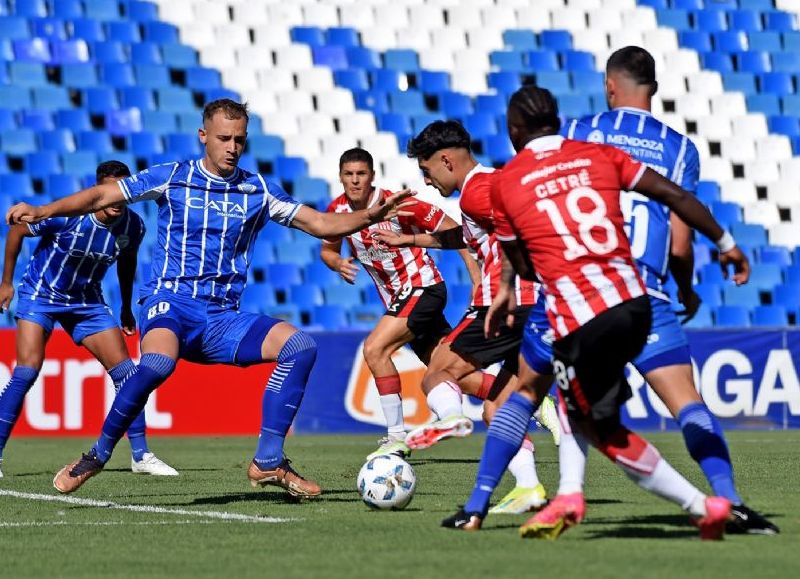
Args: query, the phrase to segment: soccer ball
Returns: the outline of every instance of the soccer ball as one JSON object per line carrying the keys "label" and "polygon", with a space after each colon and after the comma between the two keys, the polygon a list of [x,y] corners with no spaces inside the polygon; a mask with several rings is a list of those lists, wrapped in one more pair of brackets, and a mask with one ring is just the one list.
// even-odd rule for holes
{"label": "soccer ball", "polygon": [[411,466],[397,455],[386,455],[376,457],[365,463],[358,474],[357,485],[358,490],[364,502],[372,508],[382,510],[397,510],[405,508],[410,502],[414,494],[416,483],[416,476]]}

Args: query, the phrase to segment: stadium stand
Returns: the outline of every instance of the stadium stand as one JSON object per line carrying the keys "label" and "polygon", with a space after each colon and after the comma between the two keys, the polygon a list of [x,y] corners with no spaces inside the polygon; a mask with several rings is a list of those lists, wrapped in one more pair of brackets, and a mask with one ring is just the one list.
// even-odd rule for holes
{"label": "stadium stand", "polygon": [[[715,252],[703,241],[696,242],[697,276],[706,305],[692,325],[797,323],[793,294],[800,241],[800,4],[795,0],[539,0],[534,4],[521,0],[299,0],[291,3],[262,0],[108,0],[0,0],[0,210],[23,198],[44,202],[91,181],[96,162],[117,157],[139,170],[152,163],[195,156],[200,151],[195,135],[203,102],[226,95],[246,100],[254,114],[244,166],[279,182],[300,201],[322,209],[337,192],[338,156],[344,148],[361,144],[375,155],[381,187],[409,186],[436,200],[403,152],[409,137],[433,119],[458,118],[470,130],[479,161],[500,167],[513,154],[504,130],[504,102],[524,82],[536,82],[554,92],[565,118],[605,110],[602,67],[610,52],[628,44],[642,44],[656,57],[660,88],[653,113],[693,138],[703,163],[698,195],[750,251],[755,263],[753,284],[737,289],[719,275]],[[375,313],[375,297],[361,273],[359,287],[345,286],[316,262],[316,249],[303,234],[268,226],[255,263],[246,305],[307,325],[365,326]],[[442,269],[452,292],[448,313],[460,312],[469,296],[461,263],[444,258]],[[150,227],[142,252],[146,255],[155,242],[154,209],[139,206]]]}

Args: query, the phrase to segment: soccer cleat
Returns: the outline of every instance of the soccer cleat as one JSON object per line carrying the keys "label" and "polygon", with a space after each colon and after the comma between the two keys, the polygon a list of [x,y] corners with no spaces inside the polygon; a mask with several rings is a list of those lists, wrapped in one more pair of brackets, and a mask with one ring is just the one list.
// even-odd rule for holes
{"label": "soccer cleat", "polygon": [[247,475],[250,480],[253,487],[271,485],[282,487],[291,495],[295,497],[308,498],[319,496],[323,491],[315,481],[305,479],[292,468],[290,460],[284,457],[284,460],[274,468],[265,470],[261,469],[255,461],[251,462]]}
{"label": "soccer cleat", "polygon": [[552,397],[548,395],[543,399],[536,417],[537,422],[551,433],[555,446],[560,446],[560,423],[555,403]]}
{"label": "soccer cleat", "polygon": [[462,438],[470,435],[473,430],[473,422],[465,416],[461,415],[457,415],[435,421],[429,424],[421,426],[411,431],[406,437],[405,442],[409,449],[416,450],[429,448],[444,439],[451,438]]}
{"label": "soccer cleat", "polygon": [[525,538],[536,538],[553,540],[558,538],[565,530],[580,523],[585,515],[585,502],[582,492],[565,495],[558,495],[545,507],[520,527],[520,537]]}
{"label": "soccer cleat", "polygon": [[503,497],[499,503],[489,510],[489,514],[519,514],[534,510],[539,508],[546,504],[546,491],[541,483],[534,488],[516,487]]}
{"label": "soccer cleat", "polygon": [[84,454],[78,459],[62,468],[55,476],[53,480],[53,486],[60,492],[66,494],[74,492],[87,480],[97,474],[103,469],[104,465],[97,457],[95,450],[93,449],[88,453]]}
{"label": "soccer cleat", "polygon": [[700,532],[700,536],[702,540],[719,540],[723,539],[726,522],[731,518],[731,504],[729,500],[722,497],[711,496],[705,499],[706,515],[694,521]]}
{"label": "soccer cleat", "polygon": [[731,516],[726,525],[726,532],[730,534],[750,534],[775,535],[780,533],[780,529],[762,515],[742,504],[731,506]]}
{"label": "soccer cleat", "polygon": [[482,523],[482,516],[478,513],[466,513],[462,506],[457,513],[445,519],[441,522],[441,526],[446,528],[463,530],[464,531],[476,531],[480,530]]}
{"label": "soccer cleat", "polygon": [[131,463],[131,469],[133,473],[142,474],[149,474],[155,476],[179,476],[178,471],[158,458],[151,452],[146,452],[142,457],[142,461],[137,461],[132,458]]}
{"label": "soccer cleat", "polygon": [[406,444],[404,438],[398,439],[390,437],[385,437],[379,440],[379,448],[366,457],[367,462],[379,456],[395,455],[404,458],[408,457],[411,453],[410,449]]}

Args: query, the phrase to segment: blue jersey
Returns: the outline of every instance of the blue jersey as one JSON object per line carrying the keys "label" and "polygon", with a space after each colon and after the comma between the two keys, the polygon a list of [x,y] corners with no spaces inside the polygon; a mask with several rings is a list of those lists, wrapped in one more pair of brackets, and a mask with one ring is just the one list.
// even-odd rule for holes
{"label": "blue jersey", "polygon": [[142,289],[141,300],[150,295],[168,292],[192,298],[202,298],[237,308],[245,284],[257,234],[269,219],[285,226],[289,225],[301,206],[275,184],[266,182],[262,176],[238,169],[227,179],[214,175],[204,169],[202,161],[192,161],[157,165],[118,182],[124,196],[129,203],[145,200],[156,200],[158,207],[158,238],[152,261],[152,278]]}
{"label": "blue jersey", "polygon": [[[670,128],[644,110],[624,107],[570,122],[562,131],[566,137],[578,140],[614,145],[690,192],[695,191],[699,175],[699,156],[696,148],[689,138]],[[625,192],[621,199],[626,231],[631,243],[631,251],[640,269],[650,294],[668,299],[663,290],[663,285],[667,278],[671,239],[670,210],[665,206],[636,192]]]}
{"label": "blue jersey", "polygon": [[29,300],[61,306],[104,304],[101,282],[111,264],[124,252],[136,252],[145,233],[145,228],[142,219],[133,211],[125,211],[114,223],[107,225],[97,220],[94,214],[68,218],[62,217],[51,218],[28,226],[31,233],[41,238],[28,265],[18,289],[19,300]]}

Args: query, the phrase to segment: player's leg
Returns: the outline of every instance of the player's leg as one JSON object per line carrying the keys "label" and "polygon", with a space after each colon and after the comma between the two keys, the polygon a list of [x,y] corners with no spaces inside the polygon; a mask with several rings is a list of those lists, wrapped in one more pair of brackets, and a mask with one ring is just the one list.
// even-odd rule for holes
{"label": "player's leg", "polygon": [[[0,394],[0,463],[2,463],[4,449],[22,409],[24,398],[35,382],[43,362],[46,342],[52,329],[52,319],[48,323],[49,318],[42,316],[44,325],[33,321],[23,320],[18,320],[16,335],[16,364],[9,381],[4,387]],[[4,476],[0,470],[0,477]]]}
{"label": "player's leg", "polygon": [[[80,343],[90,351],[106,369],[114,384],[115,392],[119,391],[124,380],[130,375],[137,371],[137,366],[130,358],[122,334],[114,323],[112,328],[92,333],[80,339]],[[143,410],[136,417],[126,432],[131,446],[132,461],[131,468],[134,473],[162,476],[177,476],[178,472],[151,452],[147,444],[145,414]]]}
{"label": "player's leg", "polygon": [[295,497],[315,497],[323,492],[318,484],[301,476],[293,469],[284,453],[284,441],[304,395],[307,381],[317,355],[317,345],[310,336],[285,322],[264,316],[240,314],[251,317],[245,332],[235,349],[234,364],[245,365],[266,362],[278,362],[267,383],[262,401],[262,421],[256,452],[248,470],[248,477],[253,485],[274,485],[282,487]]}
{"label": "player's leg", "polygon": [[405,457],[409,451],[405,443],[406,436],[401,395],[401,383],[399,373],[391,357],[399,348],[413,340],[415,336],[408,327],[408,318],[384,315],[366,339],[363,348],[364,358],[373,375],[378,392],[381,406],[387,426],[387,437],[381,440],[378,450],[367,456],[368,460],[377,456],[394,453]]}
{"label": "player's leg", "polygon": [[687,339],[669,303],[655,298],[651,298],[654,316],[651,334],[657,336],[658,340],[651,339],[633,363],[679,423],[688,452],[701,468],[715,494],[727,498],[733,505],[734,520],[728,528],[729,532],[768,534],[779,533],[779,528],[757,512],[744,505],[735,485],[732,462],[721,424],[705,404],[695,387]]}

